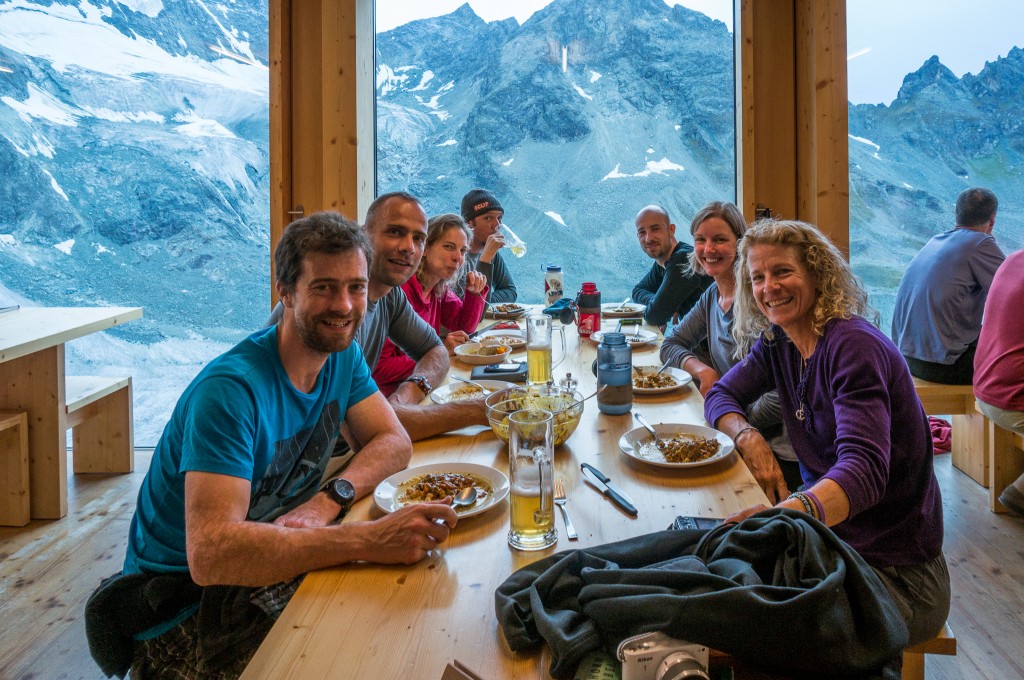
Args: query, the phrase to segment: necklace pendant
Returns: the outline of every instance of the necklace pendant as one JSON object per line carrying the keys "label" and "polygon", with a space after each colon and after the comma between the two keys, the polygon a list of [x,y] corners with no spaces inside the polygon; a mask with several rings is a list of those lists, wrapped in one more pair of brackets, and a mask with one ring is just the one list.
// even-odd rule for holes
{"label": "necklace pendant", "polygon": [[800,421],[804,421],[805,415],[804,408],[802,404],[795,413],[796,418]]}

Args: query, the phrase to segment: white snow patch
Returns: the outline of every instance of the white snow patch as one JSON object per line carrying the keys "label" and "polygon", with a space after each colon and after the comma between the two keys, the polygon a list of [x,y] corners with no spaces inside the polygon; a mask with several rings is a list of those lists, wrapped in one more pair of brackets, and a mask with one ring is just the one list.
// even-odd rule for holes
{"label": "white snow patch", "polygon": [[904,182],[902,183],[904,187],[910,190],[913,190],[914,188],[914,187],[907,183]]}
{"label": "white snow patch", "polygon": [[235,135],[216,120],[202,118],[192,111],[176,114],[173,118],[174,121],[184,123],[176,128],[177,132],[190,137],[220,137],[235,138]]}
{"label": "white snow patch", "polygon": [[425,90],[427,84],[434,78],[434,74],[431,70],[427,70],[422,73],[420,83],[409,91],[418,91]]}
{"label": "white snow patch", "polygon": [[26,123],[31,123],[33,118],[43,119],[58,125],[73,127],[77,126],[77,120],[81,115],[81,111],[76,108],[66,104],[48,92],[39,88],[35,83],[28,82],[28,98],[22,102],[10,97],[3,96],[0,100],[16,111],[19,117]]}
{"label": "white snow patch", "polygon": [[0,246],[10,247],[14,247],[18,245],[18,240],[11,234],[0,234]]}
{"label": "white snow patch", "polygon": [[544,213],[546,215],[563,226],[567,226],[566,225],[561,215],[553,211],[548,211]]}
{"label": "white snow patch", "polygon": [[163,9],[163,4],[161,0],[116,0],[121,4],[131,10],[153,18],[157,17]]}
{"label": "white snow patch", "polygon": [[439,147],[452,146],[457,145],[457,140],[453,139],[449,139],[437,145]]}
{"label": "white snow patch", "polygon": [[440,94],[451,90],[454,88],[454,81],[449,81],[449,82],[437,90]]}
{"label": "white snow patch", "polygon": [[857,142],[874,147],[876,152],[880,150],[880,146],[872,141],[868,139],[849,134],[849,138]]}
{"label": "white snow patch", "polygon": [[376,87],[378,90],[378,96],[382,97],[404,85],[408,79],[408,75],[396,75],[399,71],[408,69],[412,67],[402,67],[393,71],[387,64],[382,64],[377,68],[376,81]]}
{"label": "white snow patch", "polygon": [[66,201],[70,202],[67,195],[54,177],[49,171],[44,168],[43,171],[50,179],[50,183],[55,192],[59,194]]}
{"label": "white snow patch", "polygon": [[602,77],[603,77],[601,73],[591,70],[590,73],[591,73],[589,82],[592,83],[596,82]]}
{"label": "white snow patch", "polygon": [[75,243],[75,239],[69,239],[67,240],[56,244],[55,243],[53,247],[69,256]]}
{"label": "white snow patch", "polygon": [[567,72],[567,47],[563,46],[561,51],[562,53],[562,61],[561,59],[563,73]]}
{"label": "white snow patch", "polygon": [[678,131],[681,129],[681,125],[677,124],[673,126],[676,131]]}
{"label": "white snow patch", "polygon": [[94,246],[97,254],[112,252],[101,244],[95,243],[94,242]]}
{"label": "white snow patch", "polygon": [[134,112],[120,111],[116,111],[105,108],[97,108],[86,105],[82,107],[82,111],[96,118],[116,122],[131,122],[135,123],[144,122],[151,122],[161,124],[165,123],[165,117],[158,113],[150,111],[138,111]]}
{"label": "white snow patch", "polygon": [[647,147],[646,153],[650,154],[655,152],[655,150],[653,148],[649,147],[648,149]]}
{"label": "white snow patch", "polygon": [[436,177],[436,180],[439,181],[445,179],[446,175],[440,175]]}
{"label": "white snow patch", "polygon": [[647,161],[643,170],[635,173],[623,173],[619,171],[620,164],[616,164],[615,168],[601,180],[629,177],[645,177],[654,174],[663,174],[669,171],[686,171],[683,166],[675,163],[666,158],[656,161]]}
{"label": "white snow patch", "polygon": [[410,65],[403,65],[405,66],[397,67],[395,70],[396,73],[403,73],[407,71],[415,69],[417,67]]}
{"label": "white snow patch", "polygon": [[184,39],[179,33],[178,40],[178,44],[184,49],[188,49],[188,44]]}
{"label": "white snow patch", "polygon": [[510,158],[502,163],[502,166],[506,167],[510,166],[513,162],[514,161],[514,157]]}
{"label": "white snow patch", "polygon": [[[122,33],[114,26],[104,22],[104,14],[110,14],[110,8],[98,9],[87,0],[83,0],[77,7],[53,3],[41,11],[39,5],[27,0],[11,0],[0,9],[0,45],[34,58],[48,61],[55,70],[62,73],[75,68],[130,80],[145,73],[218,86],[230,91],[241,91],[263,97],[267,96],[269,85],[268,68],[257,62],[247,43],[239,42],[214,18],[234,52],[247,56],[250,64],[222,58],[211,62],[192,55],[175,56],[170,54],[152,40]],[[61,40],[44,40],[39,38],[46,35],[60,35]],[[208,12],[201,0],[194,2]]]}
{"label": "white snow patch", "polygon": [[592,100],[594,98],[585,92],[582,88],[575,83],[572,83],[573,88],[583,97],[588,100]]}

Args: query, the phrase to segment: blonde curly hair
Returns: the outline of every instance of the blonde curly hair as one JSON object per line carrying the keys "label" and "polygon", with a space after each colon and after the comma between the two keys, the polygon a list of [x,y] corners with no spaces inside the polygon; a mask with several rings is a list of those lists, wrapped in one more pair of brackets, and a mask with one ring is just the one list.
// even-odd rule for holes
{"label": "blonde curly hair", "polygon": [[802,265],[817,281],[816,298],[813,310],[812,330],[818,338],[822,335],[826,324],[833,319],[848,319],[855,315],[865,317],[878,326],[878,313],[869,304],[867,294],[842,254],[823,233],[811,224],[792,220],[778,220],[769,218],[755,222],[748,230],[739,244],[736,263],[737,283],[732,334],[737,344],[736,357],[741,358],[746,355],[759,337],[774,339],[769,322],[755,301],[748,269],[748,256],[751,248],[758,245],[786,246],[795,249]]}

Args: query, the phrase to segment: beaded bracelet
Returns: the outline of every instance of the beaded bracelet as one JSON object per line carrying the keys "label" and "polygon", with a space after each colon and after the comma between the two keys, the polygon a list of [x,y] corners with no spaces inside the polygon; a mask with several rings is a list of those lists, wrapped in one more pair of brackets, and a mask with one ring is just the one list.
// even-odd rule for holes
{"label": "beaded bracelet", "polygon": [[815,518],[815,507],[805,493],[801,492],[794,492],[786,499],[798,499],[804,507],[805,513]]}
{"label": "beaded bracelet", "polygon": [[817,512],[817,519],[823,523],[825,523],[825,513],[823,505],[818,497],[812,492],[808,490],[808,491],[801,492],[812,501]]}

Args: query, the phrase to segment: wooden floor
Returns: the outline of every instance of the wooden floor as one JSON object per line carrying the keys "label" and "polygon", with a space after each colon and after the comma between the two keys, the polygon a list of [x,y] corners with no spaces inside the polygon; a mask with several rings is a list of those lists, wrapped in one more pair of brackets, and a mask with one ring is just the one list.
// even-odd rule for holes
{"label": "wooden floor", "polygon": [[[69,516],[60,521],[34,522],[22,529],[0,528],[0,679],[103,678],[89,655],[84,633],[83,612],[85,601],[100,579],[121,569],[128,528],[139,486],[150,461],[151,451],[139,451],[136,460],[137,473],[129,475],[77,475],[69,479]],[[987,679],[994,680],[1024,679],[1024,519],[988,512],[985,491],[950,465],[950,455],[936,457],[935,469],[943,491],[946,525],[945,548],[952,579],[953,602],[949,622],[957,637],[959,653],[957,657],[929,657],[926,677],[935,680]]]}

